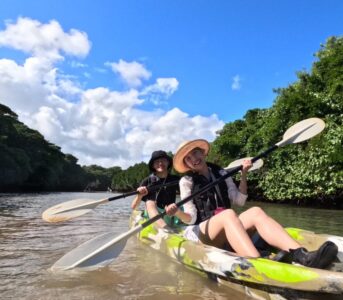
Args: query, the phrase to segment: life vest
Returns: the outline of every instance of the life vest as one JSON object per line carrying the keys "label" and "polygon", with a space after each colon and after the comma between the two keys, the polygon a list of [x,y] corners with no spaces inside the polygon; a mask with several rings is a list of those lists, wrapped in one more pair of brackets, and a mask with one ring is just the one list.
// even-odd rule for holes
{"label": "life vest", "polygon": [[[213,216],[215,209],[219,207],[230,208],[231,206],[228,193],[228,188],[225,180],[221,180],[218,184],[207,191],[194,198],[193,201],[197,209],[197,219],[195,224],[198,224],[205,220],[206,220]],[[193,183],[192,194],[196,192],[201,189],[212,181],[212,177],[209,181],[205,176],[193,173],[188,173],[187,175],[192,177]],[[207,163],[208,166],[214,178],[216,179],[222,176],[219,171],[223,169],[216,165],[211,163]]]}

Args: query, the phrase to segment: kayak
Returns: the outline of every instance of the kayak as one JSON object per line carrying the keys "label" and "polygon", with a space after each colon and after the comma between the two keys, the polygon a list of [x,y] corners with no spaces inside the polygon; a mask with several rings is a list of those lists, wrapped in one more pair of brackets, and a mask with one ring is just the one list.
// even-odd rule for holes
{"label": "kayak", "polygon": [[[199,270],[221,283],[240,290],[251,296],[259,297],[263,299],[288,299],[289,295],[299,297],[322,296],[326,299],[342,299],[343,289],[343,237],[316,233],[298,228],[286,228],[287,232],[304,247],[311,251],[316,249],[326,241],[332,241],[338,246],[339,250],[337,257],[337,262],[333,263],[329,270],[324,270],[307,267],[300,265],[283,263],[264,258],[247,258],[225,250],[195,242],[185,239],[182,234],[183,227],[170,231],[156,228],[152,223],[137,234],[139,241],[164,254],[176,261],[185,265],[191,269]],[[130,228],[134,227],[148,220],[142,212],[134,210],[130,218]]]}

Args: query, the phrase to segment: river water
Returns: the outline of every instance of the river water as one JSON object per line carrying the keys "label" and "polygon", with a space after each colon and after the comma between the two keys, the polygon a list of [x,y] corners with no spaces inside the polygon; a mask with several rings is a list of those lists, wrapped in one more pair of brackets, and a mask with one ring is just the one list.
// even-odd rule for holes
{"label": "river water", "polygon": [[[46,194],[0,194],[0,299],[164,299],[229,299],[246,300],[251,298],[232,289],[217,284],[195,272],[189,270],[146,246],[141,244],[134,238],[129,239],[122,253],[107,267],[93,271],[73,271],[54,273],[48,269],[62,256],[83,242],[103,233],[110,231],[120,234],[128,230],[128,221],[131,211],[129,206],[132,198],[123,199],[99,206],[90,213],[68,222],[56,224],[47,223],[40,218],[45,209],[62,202],[81,198],[92,199],[110,198],[114,194],[104,193],[48,193]],[[267,212],[285,226],[292,226],[329,234],[343,235],[343,211],[325,210],[292,207],[288,206],[253,203],[263,207]]]}

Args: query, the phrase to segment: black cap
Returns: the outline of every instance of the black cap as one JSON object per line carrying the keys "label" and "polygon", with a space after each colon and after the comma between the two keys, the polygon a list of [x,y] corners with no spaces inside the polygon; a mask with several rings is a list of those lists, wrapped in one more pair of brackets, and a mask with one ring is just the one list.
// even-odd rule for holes
{"label": "black cap", "polygon": [[168,160],[168,169],[169,171],[172,167],[173,161],[171,157],[167,155],[168,154],[164,151],[160,150],[153,152],[148,164],[149,168],[151,172],[155,172],[155,168],[154,170],[153,165],[154,161],[160,158],[164,158]]}

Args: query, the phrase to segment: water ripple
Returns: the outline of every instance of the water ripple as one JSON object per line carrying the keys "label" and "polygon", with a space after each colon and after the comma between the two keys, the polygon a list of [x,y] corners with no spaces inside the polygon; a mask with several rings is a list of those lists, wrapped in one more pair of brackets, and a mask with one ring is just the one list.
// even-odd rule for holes
{"label": "water ripple", "polygon": [[[80,198],[95,199],[109,198],[113,194],[103,193],[45,193],[43,194],[0,194],[0,293],[2,299],[143,299],[237,299],[244,300],[249,298],[236,291],[220,286],[204,277],[190,271],[181,265],[172,262],[166,257],[153,253],[151,249],[138,243],[135,239],[130,239],[121,255],[109,266],[98,270],[86,272],[75,271],[59,273],[50,272],[49,268],[62,256],[82,243],[103,233],[111,231],[119,234],[128,230],[128,219],[130,215],[130,204],[132,197],[99,206],[91,212],[74,220],[61,224],[52,224],[44,222],[41,218],[41,214],[45,209],[62,202]],[[267,205],[265,210],[285,225],[291,225],[317,231],[343,235],[343,211],[329,211]]]}

